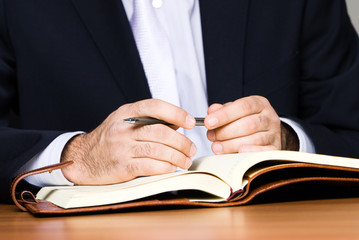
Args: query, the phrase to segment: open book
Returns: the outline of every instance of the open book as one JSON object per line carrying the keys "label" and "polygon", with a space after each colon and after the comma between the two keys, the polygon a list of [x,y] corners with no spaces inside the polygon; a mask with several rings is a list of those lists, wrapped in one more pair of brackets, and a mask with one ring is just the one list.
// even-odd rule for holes
{"label": "open book", "polygon": [[[105,209],[113,209],[127,207],[146,205],[162,205],[170,204],[209,206],[228,206],[244,204],[256,195],[268,190],[289,184],[304,181],[326,180],[331,181],[359,181],[359,159],[285,151],[270,151],[268,152],[229,154],[205,157],[194,160],[193,164],[189,170],[156,176],[142,177],[120,184],[96,186],[72,186],[44,187],[37,193],[35,203],[19,203],[31,211],[49,211],[49,206],[44,210],[39,203],[51,203],[54,214],[56,208],[75,211],[78,209],[99,211]],[[178,202],[172,200],[164,201],[143,200],[144,198],[167,192],[175,192],[182,201]]]}

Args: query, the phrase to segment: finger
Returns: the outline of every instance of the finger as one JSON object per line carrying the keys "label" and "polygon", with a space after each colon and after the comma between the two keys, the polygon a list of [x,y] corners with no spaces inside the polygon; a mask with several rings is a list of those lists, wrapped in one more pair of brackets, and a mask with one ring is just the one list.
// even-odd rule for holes
{"label": "finger", "polygon": [[[275,134],[274,134],[267,132],[259,132],[252,135],[240,138],[237,138],[224,141],[217,141],[212,144],[212,150],[215,154],[219,154],[232,153],[238,152],[239,147],[242,145],[248,145],[267,146],[269,145],[280,146],[280,140],[279,142],[280,137],[276,138]],[[276,148],[279,149],[279,147]]]}
{"label": "finger", "polygon": [[207,113],[209,114],[218,110],[224,106],[221,104],[216,103],[214,104],[213,104],[208,108]]}
{"label": "finger", "polygon": [[129,106],[129,117],[152,117],[160,119],[179,127],[182,127],[186,129],[190,129],[194,127],[196,122],[193,116],[192,116],[183,109],[176,106],[167,102],[157,99],[148,99],[134,103]]}
{"label": "finger", "polygon": [[250,145],[241,145],[238,150],[239,153],[252,152],[269,151],[278,150],[275,146],[271,145],[264,146]]}
{"label": "finger", "polygon": [[160,124],[153,125],[146,125],[135,129],[133,138],[137,141],[150,142],[160,143],[161,144],[166,145],[182,153],[188,157],[191,157],[195,155],[197,151],[196,147],[193,142],[182,134],[174,130],[167,126]]}
{"label": "finger", "polygon": [[167,162],[157,160],[149,158],[133,158],[127,165],[126,167],[121,169],[121,170],[125,169],[126,181],[133,179],[140,176],[149,176],[163,174],[174,172],[177,170],[177,167]]}
{"label": "finger", "polygon": [[211,105],[208,109],[207,112],[207,114],[211,114],[213,112],[217,111],[225,106],[227,106],[231,104],[232,104],[232,102],[228,102],[222,105],[223,104],[220,104],[216,103]]}
{"label": "finger", "polygon": [[150,142],[138,142],[135,144],[133,144],[131,154],[132,152],[131,158],[149,158],[166,162],[170,163],[170,164],[184,169],[188,169],[192,163],[191,159],[182,153],[172,148],[162,144]]}
{"label": "finger", "polygon": [[210,113],[205,119],[205,125],[209,130],[223,126],[243,117],[259,113],[265,108],[266,102],[265,98],[257,96],[251,96],[245,98],[239,99],[232,103],[233,104],[228,104],[214,112]]}
{"label": "finger", "polygon": [[253,114],[255,115],[250,115],[242,118],[229,124],[224,126],[207,132],[207,137],[212,141],[222,141],[246,136],[251,135],[257,132],[261,132],[269,130],[270,126],[270,119],[266,115],[260,114]]}

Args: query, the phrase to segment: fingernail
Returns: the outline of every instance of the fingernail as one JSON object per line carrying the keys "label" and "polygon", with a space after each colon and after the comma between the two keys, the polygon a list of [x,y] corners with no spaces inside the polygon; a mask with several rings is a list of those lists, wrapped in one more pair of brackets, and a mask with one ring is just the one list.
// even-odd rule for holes
{"label": "fingernail", "polygon": [[186,126],[190,128],[194,127],[196,123],[195,119],[190,115],[187,115],[186,118]]}
{"label": "fingernail", "polygon": [[213,131],[208,131],[208,132],[207,136],[210,141],[215,141],[215,132]]}
{"label": "fingernail", "polygon": [[212,148],[213,152],[217,154],[222,153],[223,149],[222,144],[221,144],[217,142],[215,143],[213,143]]}
{"label": "fingernail", "polygon": [[188,169],[192,164],[192,160],[190,158],[186,158],[185,167],[185,169]]}
{"label": "fingernail", "polygon": [[190,155],[191,157],[195,155],[197,151],[197,148],[196,147],[193,143],[190,150]]}
{"label": "fingernail", "polygon": [[217,125],[218,123],[218,119],[215,117],[210,117],[207,122],[209,126],[209,127],[213,127]]}

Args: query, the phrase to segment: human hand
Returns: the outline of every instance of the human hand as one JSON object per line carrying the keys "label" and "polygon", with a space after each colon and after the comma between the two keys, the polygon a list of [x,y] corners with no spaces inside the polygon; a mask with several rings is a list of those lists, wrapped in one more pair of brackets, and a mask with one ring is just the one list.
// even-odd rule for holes
{"label": "human hand", "polygon": [[[153,99],[150,99],[124,105],[109,115],[106,120],[90,133],[76,136],[66,146],[63,152],[61,162],[73,160],[74,164],[62,169],[64,176],[70,181],[76,184],[88,184],[92,185],[118,183],[130,180],[139,176],[146,176],[173,172],[179,167],[184,169],[188,169],[192,162],[190,158],[196,154],[196,146],[187,138],[175,130],[179,127],[189,129],[195,127],[195,122],[194,118],[181,108],[175,106],[160,100]],[[122,120],[129,117],[152,117],[160,119],[175,125],[171,127],[162,124],[146,125],[140,126],[121,122]]]}
{"label": "human hand", "polygon": [[205,119],[205,125],[209,131],[207,133],[208,139],[213,142],[212,147],[212,151],[217,154],[240,152],[247,152],[273,150],[287,149],[294,150],[298,146],[295,133],[283,125],[282,125],[278,115],[266,98],[259,96],[249,96],[223,105],[219,104],[214,104],[209,107],[208,111],[208,115]]}

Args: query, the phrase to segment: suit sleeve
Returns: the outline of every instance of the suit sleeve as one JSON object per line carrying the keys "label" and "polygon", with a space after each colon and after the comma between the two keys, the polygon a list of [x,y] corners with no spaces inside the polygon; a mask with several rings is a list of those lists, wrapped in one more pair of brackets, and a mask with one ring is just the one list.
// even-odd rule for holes
{"label": "suit sleeve", "polygon": [[35,155],[42,150],[55,138],[62,133],[55,131],[39,131],[27,129],[21,129],[21,121],[18,120],[19,116],[18,102],[19,93],[17,92],[16,63],[6,25],[6,18],[4,1],[0,0],[0,147],[0,202],[10,202],[10,187],[11,181],[14,176],[16,171]]}
{"label": "suit sleeve", "polygon": [[354,157],[359,157],[359,41],[358,36],[350,21],[344,0],[308,0],[302,26],[300,57],[301,57],[301,69],[302,75],[300,89],[300,120],[295,118],[303,127],[313,141],[317,153]]}

